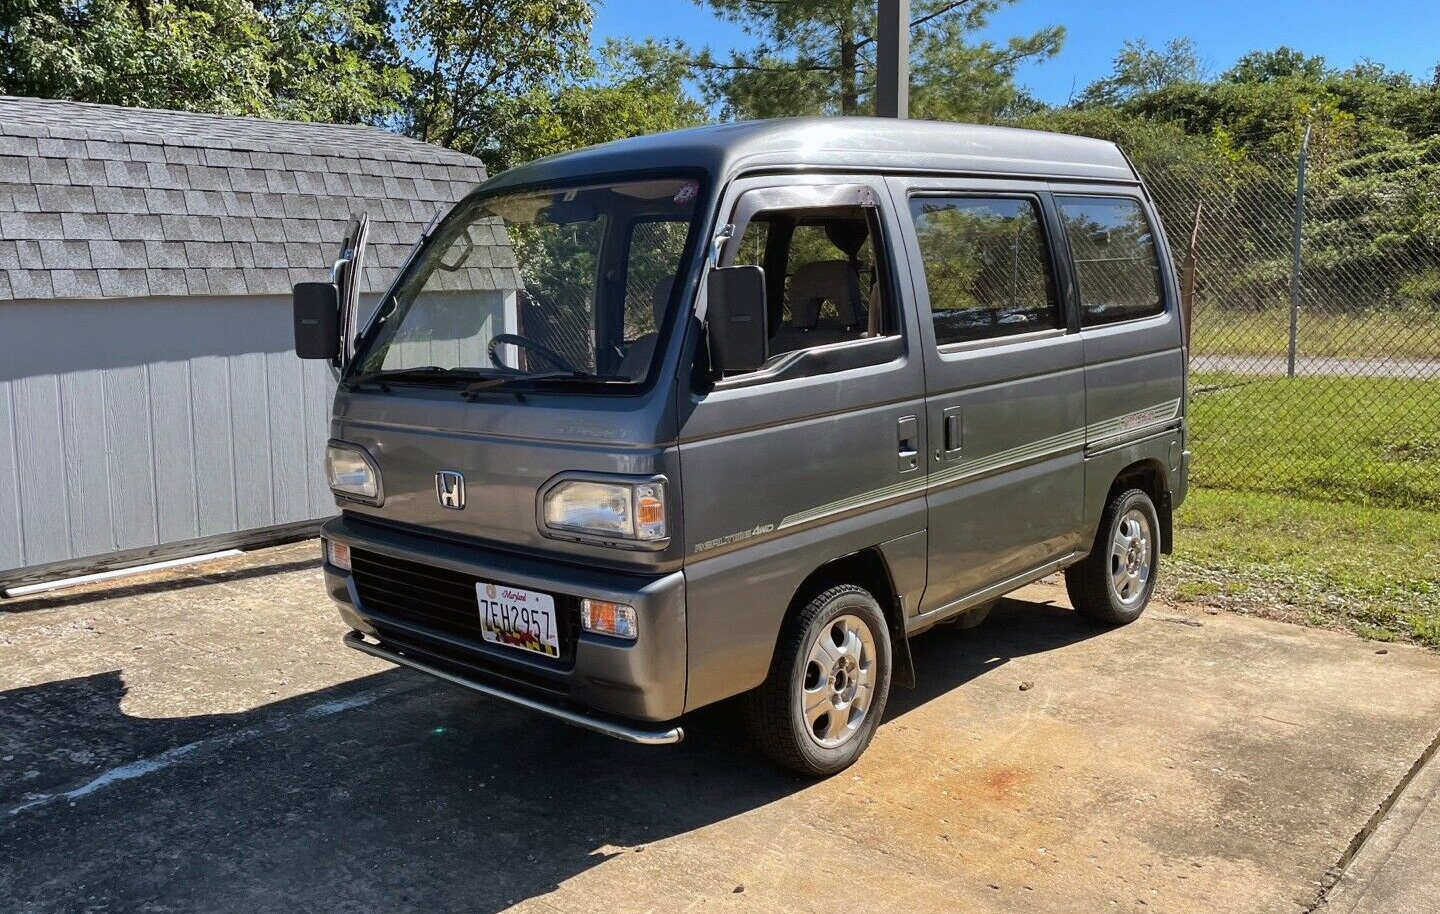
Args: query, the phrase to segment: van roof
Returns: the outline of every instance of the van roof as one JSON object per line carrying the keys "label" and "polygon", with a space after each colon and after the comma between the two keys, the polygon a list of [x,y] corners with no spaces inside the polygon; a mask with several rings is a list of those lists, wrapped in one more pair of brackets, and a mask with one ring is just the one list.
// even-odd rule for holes
{"label": "van roof", "polygon": [[870,117],[816,117],[750,121],[699,127],[617,141],[542,159],[507,171],[490,182],[486,190],[576,179],[591,175],[665,167],[699,167],[723,179],[744,171],[801,166],[827,169],[975,173],[1000,176],[1055,177],[1134,182],[1138,177],[1115,143],[1096,139],[1014,128]]}

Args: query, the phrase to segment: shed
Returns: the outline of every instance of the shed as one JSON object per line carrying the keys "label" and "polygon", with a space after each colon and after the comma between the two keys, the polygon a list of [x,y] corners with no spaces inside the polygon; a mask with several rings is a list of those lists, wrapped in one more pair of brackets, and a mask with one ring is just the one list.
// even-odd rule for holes
{"label": "shed", "polygon": [[[369,127],[262,120],[0,96],[0,587],[44,577],[302,535],[335,509],[320,467],[334,385],[326,364],[298,361],[293,352],[289,292],[293,282],[326,278],[353,212],[368,211],[372,225],[361,294],[373,304],[430,219],[485,178],[481,163],[472,157]],[[467,270],[472,289],[515,288],[509,270]]]}

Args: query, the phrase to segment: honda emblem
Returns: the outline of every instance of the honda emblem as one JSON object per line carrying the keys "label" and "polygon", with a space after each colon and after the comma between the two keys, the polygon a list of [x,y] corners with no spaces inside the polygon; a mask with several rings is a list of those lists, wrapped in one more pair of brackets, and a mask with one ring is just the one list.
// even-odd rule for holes
{"label": "honda emblem", "polygon": [[462,510],[465,506],[465,486],[463,474],[455,471],[441,471],[436,473],[436,491],[437,499],[442,507],[455,510]]}

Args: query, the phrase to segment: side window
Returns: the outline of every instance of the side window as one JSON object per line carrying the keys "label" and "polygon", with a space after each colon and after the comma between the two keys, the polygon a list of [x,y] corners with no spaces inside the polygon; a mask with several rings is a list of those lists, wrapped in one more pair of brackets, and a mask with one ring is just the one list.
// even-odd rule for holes
{"label": "side window", "polygon": [[[797,274],[804,283],[807,278],[806,270],[815,271],[815,267],[806,268],[806,264],[853,264],[861,298],[868,300],[876,281],[874,248],[867,231],[861,231],[859,223],[846,223],[845,227],[849,232],[841,234],[839,242],[833,237],[835,223],[801,223],[794,227],[787,255],[786,271],[787,283],[782,321],[792,326],[796,321],[796,306],[803,306],[807,289],[802,286],[797,292],[794,285]],[[833,297],[819,302],[817,318],[833,322],[842,317],[843,303]],[[862,239],[858,248],[852,252],[842,249],[841,244],[849,245],[848,233]],[[838,274],[840,267],[836,266],[830,269]]]}
{"label": "side window", "polygon": [[1162,313],[1164,309],[1163,285],[1155,240],[1150,224],[1139,202],[1129,198],[1077,197],[1056,197],[1069,241],[1079,287],[1082,326],[1096,326]]}
{"label": "side window", "polygon": [[877,244],[874,214],[857,205],[796,210],[769,210],[756,214],[747,224],[732,263],[736,265],[760,265],[766,270],[770,357],[855,340],[896,334],[898,325],[893,308],[883,244]]}
{"label": "side window", "polygon": [[937,345],[990,339],[1065,326],[1051,271],[1051,262],[1037,202],[1022,198],[919,197],[911,199],[911,209],[922,257]]}
{"label": "side window", "polygon": [[[773,355],[894,333],[896,324],[884,281],[887,274],[875,242],[873,216],[861,207],[839,207],[767,214],[770,255],[776,255],[776,266],[783,269],[784,282],[770,308],[770,351]],[[777,238],[785,242],[779,249]]]}

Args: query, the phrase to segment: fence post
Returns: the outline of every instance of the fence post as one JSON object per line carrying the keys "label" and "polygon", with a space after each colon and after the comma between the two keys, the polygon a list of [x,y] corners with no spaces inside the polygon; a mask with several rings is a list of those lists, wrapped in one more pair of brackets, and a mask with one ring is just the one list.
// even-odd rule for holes
{"label": "fence post", "polygon": [[1191,346],[1196,276],[1198,265],[1198,244],[1203,214],[1203,200],[1197,204],[1191,233],[1182,269],[1181,288],[1181,297],[1185,347],[1190,350]]}
{"label": "fence post", "polygon": [[1311,125],[1307,123],[1297,162],[1297,184],[1292,243],[1292,264],[1290,282],[1290,304],[1287,367],[1287,377],[1293,379],[1296,375],[1298,320],[1301,292],[1302,248],[1305,211],[1305,194],[1308,148],[1311,135]]}

